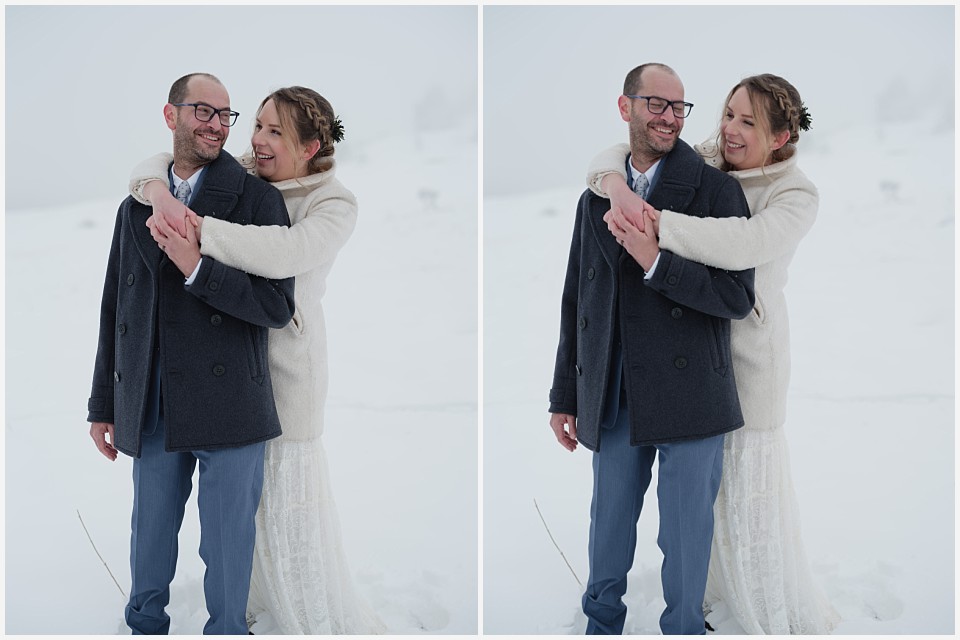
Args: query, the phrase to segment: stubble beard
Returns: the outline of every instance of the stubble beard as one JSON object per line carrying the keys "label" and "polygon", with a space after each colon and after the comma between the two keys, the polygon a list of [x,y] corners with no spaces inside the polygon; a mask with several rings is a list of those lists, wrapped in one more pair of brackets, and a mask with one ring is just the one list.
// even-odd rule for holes
{"label": "stubble beard", "polygon": [[197,133],[203,133],[203,129],[188,132],[186,127],[177,127],[174,136],[174,161],[177,166],[187,169],[197,169],[211,163],[219,157],[222,145],[215,150],[203,147],[197,139]]}
{"label": "stubble beard", "polygon": [[637,120],[630,120],[629,130],[631,153],[644,163],[652,163],[672,151],[676,144],[676,137],[667,143],[657,139],[650,134],[648,126],[659,123],[668,126],[665,122],[654,121],[646,123],[642,123]]}

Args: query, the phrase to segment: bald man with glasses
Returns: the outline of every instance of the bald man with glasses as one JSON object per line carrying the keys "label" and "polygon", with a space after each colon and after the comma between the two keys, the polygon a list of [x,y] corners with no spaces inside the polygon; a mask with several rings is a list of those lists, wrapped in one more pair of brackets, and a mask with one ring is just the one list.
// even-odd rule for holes
{"label": "bald man with glasses", "polygon": [[[189,250],[168,253],[152,239],[147,223],[152,209],[128,197],[119,207],[102,296],[99,341],[88,408],[90,434],[101,454],[114,461],[120,452],[133,457],[134,504],[131,525],[131,591],[124,618],[134,634],[168,634],[171,620],[165,611],[177,562],[177,538],[195,471],[199,466],[198,499],[201,533],[200,554],[206,566],[204,589],[209,617],[204,634],[247,634],[246,611],[254,546],[255,521],[262,485],[265,442],[281,434],[267,362],[267,329],[286,326],[294,313],[293,279],[269,280],[244,273]],[[248,224],[289,226],[286,208],[278,189],[249,174],[222,148],[238,114],[229,109],[229,95],[218,79],[208,74],[190,74],[175,81],[163,110],[166,123],[173,134],[174,160],[169,169],[171,191],[198,214]],[[173,237],[167,241],[195,245],[192,225],[186,225],[187,238]]]}
{"label": "bald man with glasses", "polygon": [[[730,320],[746,317],[754,306],[753,271],[728,272],[690,261],[658,247],[653,225],[627,231],[610,222],[610,201],[586,190],[579,202],[562,298],[560,332],[549,408],[551,429],[561,445],[572,452],[581,444],[593,452],[593,491],[588,549],[591,574],[582,600],[588,634],[621,634],[627,612],[622,599],[636,548],[636,529],[654,463],[658,459],[659,545],[664,555],[662,579],[666,608],[659,621],[663,634],[705,634],[702,606],[713,533],[713,507],[721,479],[723,435],[743,425],[730,354]],[[637,67],[627,75],[618,105],[621,118],[628,123],[631,153],[626,166],[632,188],[654,208],[712,217],[749,216],[748,206],[737,180],[709,166],[678,136],[693,105],[684,101],[683,85],[675,72],[665,65],[654,63]]]}

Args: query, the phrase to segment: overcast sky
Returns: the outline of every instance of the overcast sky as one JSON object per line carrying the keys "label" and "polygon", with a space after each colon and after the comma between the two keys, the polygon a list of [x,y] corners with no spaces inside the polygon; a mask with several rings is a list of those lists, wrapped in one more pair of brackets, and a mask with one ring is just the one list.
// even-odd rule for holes
{"label": "overcast sky", "polygon": [[484,109],[484,192],[490,196],[583,183],[586,164],[596,152],[614,142],[627,141],[627,128],[618,115],[616,102],[627,71],[642,63],[657,61],[673,66],[684,82],[687,101],[696,104],[681,136],[690,143],[700,142],[714,132],[727,91],[743,76],[771,72],[789,79],[798,89],[813,116],[814,128],[807,141],[822,143],[833,133],[860,119],[913,118],[935,104],[936,117],[952,126],[954,118],[954,7],[808,6],[657,6],[553,7],[485,6],[484,11],[483,105]]}
{"label": "overcast sky", "polygon": [[[223,80],[241,117],[226,146],[234,154],[246,150],[255,108],[270,90],[293,83],[311,86],[330,99],[346,125],[347,141],[339,152],[392,132],[477,118],[477,6],[257,7],[6,6],[6,201],[8,208],[46,206],[122,193],[130,167],[140,159],[171,145],[161,112],[171,80],[195,69],[213,72]],[[954,122],[954,6],[485,6],[483,10],[484,193],[498,195],[582,183],[585,165],[596,150],[626,138],[626,127],[617,114],[616,99],[627,71],[641,62],[660,61],[672,65],[684,80],[687,100],[696,104],[682,137],[696,143],[713,133],[726,91],[744,75],[772,71],[794,82],[813,115],[814,127],[805,144],[821,143],[859,118],[915,118],[919,105],[935,105],[943,122]]]}
{"label": "overcast sky", "polygon": [[172,81],[188,72],[205,71],[218,76],[229,90],[233,109],[242,113],[225,147],[235,155],[247,149],[255,109],[270,90],[296,84],[309,86],[328,98],[344,122],[347,138],[337,153],[348,152],[351,145],[415,127],[477,119],[477,6],[342,7],[330,6],[263,7],[259,6],[9,6],[5,8],[6,50],[6,201],[8,208],[47,206],[124,194],[130,169],[138,160],[171,147],[171,137],[161,113]]}

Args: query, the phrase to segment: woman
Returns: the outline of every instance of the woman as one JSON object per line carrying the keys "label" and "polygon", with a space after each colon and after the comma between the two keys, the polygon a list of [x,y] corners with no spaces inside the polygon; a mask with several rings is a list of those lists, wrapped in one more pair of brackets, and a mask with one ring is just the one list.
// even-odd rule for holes
{"label": "woman", "polygon": [[[269,333],[269,364],[283,435],[267,443],[263,494],[257,517],[256,547],[248,608],[248,623],[267,613],[284,634],[367,634],[384,632],[382,623],[354,590],[341,543],[339,523],[330,488],[322,439],[324,406],[327,390],[327,351],[322,299],[334,258],[356,227],[356,198],[335,178],[334,144],[343,138],[343,129],[329,102],[311,89],[293,86],[272,92],[260,105],[251,142],[252,151],[238,160],[250,171],[274,184],[282,193],[290,217],[291,227],[253,227],[211,218],[198,218],[168,192],[167,169],[173,157],[162,153],[136,167],[130,180],[133,196],[155,208],[150,229],[166,252],[197,250],[224,264],[268,278],[296,277],[294,318],[286,327]],[[175,229],[186,214],[193,230],[185,241]]]}
{"label": "woman", "polygon": [[627,247],[640,231],[640,220],[653,226],[661,248],[709,265],[732,270],[755,268],[756,302],[753,315],[733,323],[731,334],[735,373],[746,426],[725,436],[722,482],[715,506],[715,529],[704,610],[724,601],[746,633],[823,634],[833,629],[840,619],[813,579],[802,545],[796,500],[790,474],[787,445],[783,430],[789,374],[788,316],[784,292],[788,267],[799,243],[814,223],[818,206],[818,191],[797,166],[797,143],[800,132],[810,129],[810,117],[795,87],[776,75],[764,74],[744,79],[729,92],[716,141],[695,147],[705,160],[739,180],[752,213],[751,218],[701,218],[652,209],[626,186],[625,169],[629,146],[619,145],[600,154],[591,164],[587,183],[599,195],[612,198],[607,226]]}

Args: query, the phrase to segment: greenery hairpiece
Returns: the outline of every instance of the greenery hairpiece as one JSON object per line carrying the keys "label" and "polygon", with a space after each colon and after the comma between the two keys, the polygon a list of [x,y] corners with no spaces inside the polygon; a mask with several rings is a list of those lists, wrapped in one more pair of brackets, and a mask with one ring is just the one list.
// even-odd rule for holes
{"label": "greenery hairpiece", "polygon": [[803,131],[809,131],[812,127],[812,119],[807,108],[805,104],[801,103],[800,112],[799,123],[799,128]]}
{"label": "greenery hairpiece", "polygon": [[345,131],[341,120],[339,116],[335,116],[334,120],[331,126],[331,132],[334,143],[338,143],[343,140],[345,135]]}

